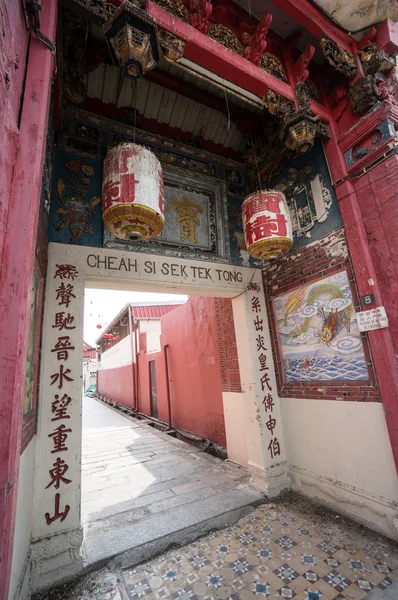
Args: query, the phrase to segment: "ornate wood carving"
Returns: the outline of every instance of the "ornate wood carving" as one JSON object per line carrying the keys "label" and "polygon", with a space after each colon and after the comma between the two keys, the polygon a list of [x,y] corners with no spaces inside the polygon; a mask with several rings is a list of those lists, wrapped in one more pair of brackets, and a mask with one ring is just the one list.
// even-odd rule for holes
{"label": "ornate wood carving", "polygon": [[183,0],[152,0],[162,8],[177,17],[186,22],[189,22],[189,16],[187,8],[184,4]]}
{"label": "ornate wood carving", "polygon": [[242,33],[241,39],[244,46],[244,57],[257,66],[267,46],[267,34],[272,22],[272,15],[266,11],[261,21],[257,26],[252,35],[251,35],[246,32]]}
{"label": "ornate wood carving", "polygon": [[64,10],[62,14],[63,67],[63,90],[65,99],[74,104],[81,104],[84,100],[86,96],[86,91],[84,62],[86,54],[88,31],[88,25],[85,20],[68,10]]}
{"label": "ornate wood carving", "polygon": [[320,104],[321,104],[321,97],[318,89],[316,85],[313,81],[307,79],[305,83],[306,83],[307,88],[312,99]]}
{"label": "ornate wood carving", "polygon": [[309,75],[308,66],[315,52],[315,47],[308,45],[305,50],[301,55],[294,65],[294,74],[297,82],[305,82]]}
{"label": "ornate wood carving", "polygon": [[168,60],[172,62],[176,62],[183,56],[185,47],[185,41],[181,39],[169,32],[165,30],[159,30],[158,35],[159,42],[163,52],[164,57]]}
{"label": "ornate wood carving", "polygon": [[322,35],[319,41],[320,48],[327,61],[340,73],[351,79],[355,77],[357,73],[357,63],[354,55],[338,46],[335,42],[325,35]]}
{"label": "ornate wood carving", "polygon": [[269,88],[263,98],[264,103],[266,110],[280,122],[284,121],[286,115],[294,113],[295,109],[293,102],[288,100],[279,94],[270,89]]}
{"label": "ornate wood carving", "polygon": [[207,33],[208,29],[208,24],[209,18],[212,12],[212,5],[211,0],[183,0],[183,2],[186,7],[188,12],[189,20],[190,25],[194,27],[198,30],[203,33]]}
{"label": "ornate wood carving", "polygon": [[379,72],[385,73],[391,70],[395,65],[395,59],[383,50],[377,50],[377,47],[375,43],[368,43],[360,50],[358,54],[362,64],[365,75],[375,75]]}
{"label": "ornate wood carving", "polygon": [[306,152],[312,147],[316,136],[325,139],[330,138],[330,133],[327,125],[321,122],[319,117],[314,117],[310,108],[310,104],[311,98],[309,90],[304,82],[299,82],[295,88],[295,95],[297,106],[297,110],[294,104],[269,89],[266,93],[263,99],[266,109],[276,120],[279,125],[279,139],[284,141],[285,145],[292,151],[301,153]]}
{"label": "ornate wood carving", "polygon": [[208,35],[213,39],[223,45],[231,51],[243,56],[243,46],[232,30],[221,24],[210,24]]}
{"label": "ornate wood carving", "polygon": [[277,57],[272,54],[268,53],[263,53],[260,59],[258,66],[265,71],[269,73],[278,79],[286,83],[287,83],[287,79],[285,71],[283,66],[281,62]]}
{"label": "ornate wood carving", "polygon": [[372,75],[368,75],[365,77],[361,77],[349,88],[349,97],[353,111],[357,114],[363,115],[380,101],[380,93],[376,85],[375,79]]}

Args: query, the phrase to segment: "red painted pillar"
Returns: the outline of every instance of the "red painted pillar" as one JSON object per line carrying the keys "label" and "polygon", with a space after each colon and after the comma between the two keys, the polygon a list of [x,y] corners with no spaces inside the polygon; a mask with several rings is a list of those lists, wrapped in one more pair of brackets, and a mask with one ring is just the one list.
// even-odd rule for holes
{"label": "red painted pillar", "polygon": [[396,466],[398,471],[398,378],[396,353],[398,349],[398,339],[394,335],[398,330],[398,257],[396,235],[398,228],[398,160],[395,148],[395,124],[398,128],[398,108],[385,101],[364,116],[338,139],[337,129],[331,124],[333,138],[326,143],[325,147],[341,213],[360,297],[370,294],[375,295],[375,304],[371,306],[361,305],[362,310],[384,305],[389,319],[389,328],[367,332],[381,398],[384,406],[389,434]]}
{"label": "red painted pillar", "polygon": [[[11,565],[18,484],[18,477],[22,422],[22,412],[27,348],[28,318],[28,294],[34,265],[37,227],[39,209],[43,162],[47,129],[52,74],[54,59],[49,49],[32,34],[28,54],[26,77],[18,136],[16,160],[12,171],[9,196],[3,199],[7,204],[7,224],[1,249],[1,273],[0,304],[2,308],[0,316],[0,355],[2,359],[2,368],[0,374],[0,408],[1,424],[0,447],[0,598],[7,598]],[[57,0],[43,0],[40,16],[42,32],[51,40],[55,39]]]}

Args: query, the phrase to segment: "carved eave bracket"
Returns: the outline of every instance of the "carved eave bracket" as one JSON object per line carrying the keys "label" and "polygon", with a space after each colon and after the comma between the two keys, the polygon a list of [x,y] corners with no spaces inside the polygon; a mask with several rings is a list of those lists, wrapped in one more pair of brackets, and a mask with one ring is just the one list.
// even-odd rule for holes
{"label": "carved eave bracket", "polygon": [[353,79],[357,74],[357,62],[356,60],[355,55],[340,47],[326,35],[322,35],[319,41],[320,48],[324,56],[331,66],[335,68],[337,71],[345,76],[349,79]]}
{"label": "carved eave bracket", "polygon": [[319,116],[315,117],[310,109],[310,94],[306,85],[304,82],[298,82],[295,88],[295,95],[297,107],[291,102],[269,89],[266,93],[263,99],[266,110],[270,115],[274,116],[279,125],[279,138],[284,141],[287,148],[299,153],[304,153],[311,149],[314,143],[316,137],[323,139],[330,139],[330,132],[328,126],[322,122]]}
{"label": "carved eave bracket", "polygon": [[163,52],[163,56],[170,62],[176,62],[182,58],[184,54],[185,45],[185,41],[179,38],[170,32],[165,30],[159,30],[158,35],[158,39]]}

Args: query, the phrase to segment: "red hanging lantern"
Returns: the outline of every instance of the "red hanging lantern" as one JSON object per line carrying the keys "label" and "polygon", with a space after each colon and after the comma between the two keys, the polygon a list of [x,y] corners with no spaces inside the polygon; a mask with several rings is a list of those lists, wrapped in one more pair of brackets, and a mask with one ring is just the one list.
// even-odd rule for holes
{"label": "red hanging lantern", "polygon": [[124,240],[136,240],[147,239],[161,235],[164,223],[164,190],[162,170],[161,164],[153,153],[148,149],[137,144],[127,143],[115,147],[109,150],[104,162],[102,195],[103,199],[102,205],[104,226],[117,238]]}
{"label": "red hanging lantern", "polygon": [[109,347],[113,344],[110,342],[108,342],[107,345]]}
{"label": "red hanging lantern", "polygon": [[96,327],[98,329],[102,329],[102,325],[101,324],[97,324]]}
{"label": "red hanging lantern", "polygon": [[285,196],[282,192],[276,190],[255,192],[246,198],[242,206],[242,219],[246,245],[248,252],[253,258],[267,260],[281,257],[289,251],[293,245],[292,228],[290,219],[290,215]]}

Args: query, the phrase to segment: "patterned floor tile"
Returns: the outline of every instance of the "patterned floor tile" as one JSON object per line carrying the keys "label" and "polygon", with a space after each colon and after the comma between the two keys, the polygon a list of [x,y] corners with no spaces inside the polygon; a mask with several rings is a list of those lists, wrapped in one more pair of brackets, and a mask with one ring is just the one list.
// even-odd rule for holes
{"label": "patterned floor tile", "polygon": [[[367,593],[376,587],[382,590],[391,585],[391,573],[398,571],[398,552],[378,535],[373,547],[364,531],[353,528],[347,533],[347,521],[336,523],[335,517],[325,517],[325,523],[307,511],[301,512],[296,503],[274,503],[261,506],[233,526],[221,531],[216,531],[186,547],[173,550],[143,565],[123,572],[126,593],[129,600],[277,600],[363,600]],[[73,595],[74,600],[110,600],[106,590],[91,597]]]}

